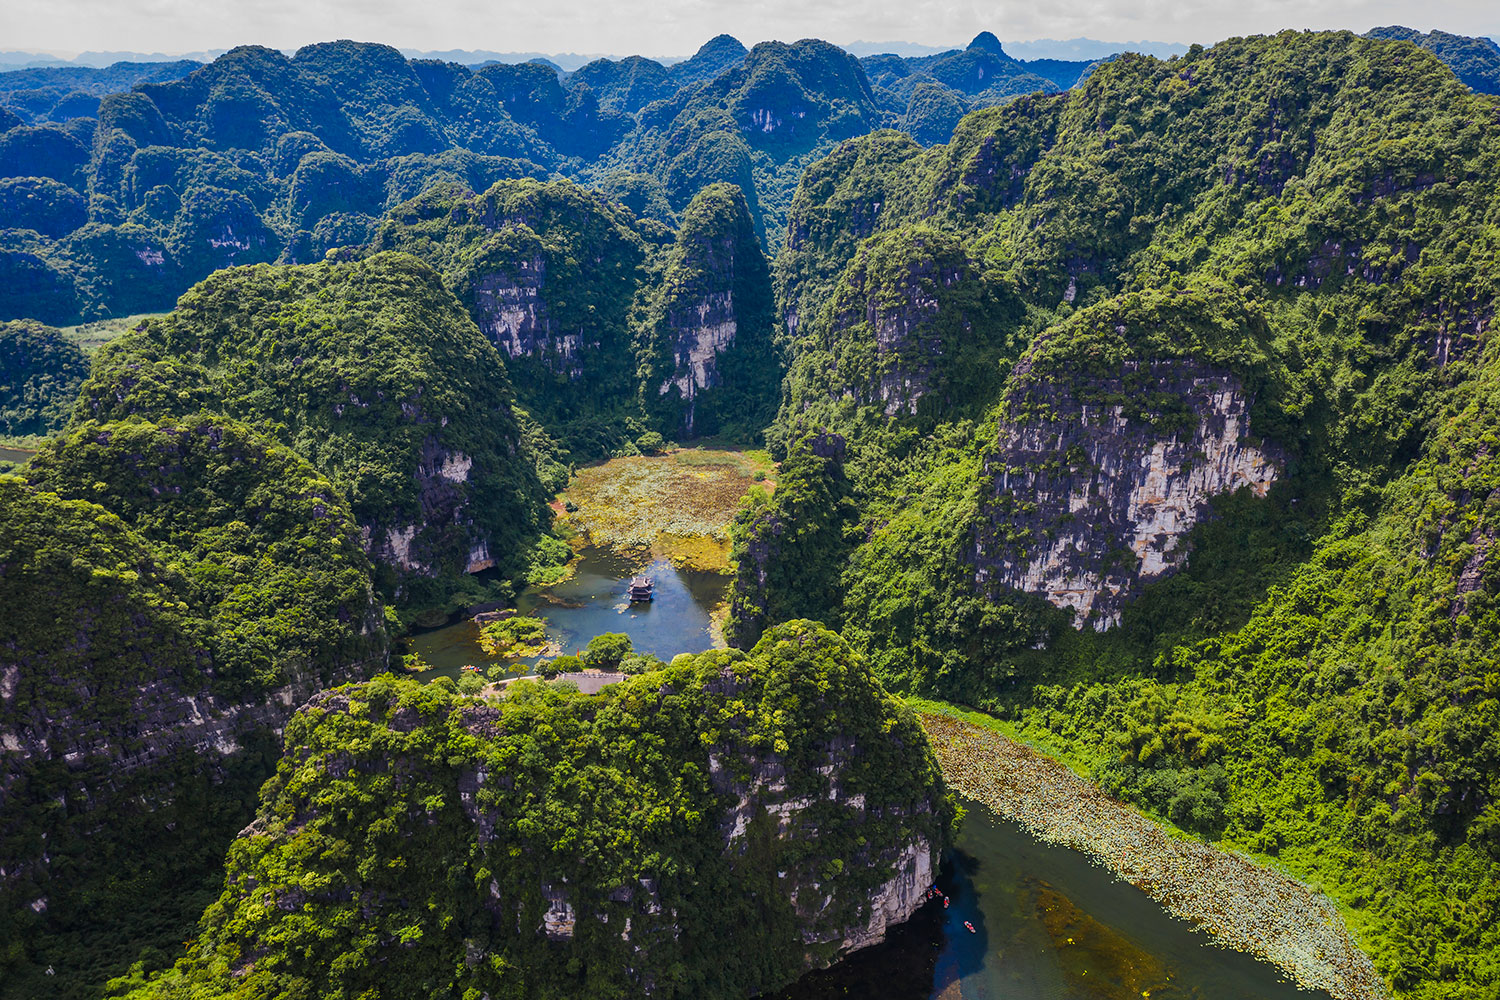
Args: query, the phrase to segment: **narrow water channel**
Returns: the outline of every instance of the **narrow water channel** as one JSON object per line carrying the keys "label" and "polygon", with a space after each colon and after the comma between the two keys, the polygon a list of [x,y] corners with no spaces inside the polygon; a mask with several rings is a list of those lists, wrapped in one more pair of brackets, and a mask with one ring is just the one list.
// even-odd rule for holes
{"label": "narrow water channel", "polygon": [[1120,881],[1073,849],[1042,843],[979,803],[964,802],[968,813],[940,886],[951,901],[947,909],[935,901],[882,945],[857,953],[831,970],[806,977],[776,1000],[824,1000],[863,996],[874,1000],[1258,1000],[1328,1000],[1327,994],[1303,991],[1270,965],[1213,945],[1208,937],[1168,914],[1142,891]]}
{"label": "narrow water channel", "polygon": [[0,447],[0,462],[10,462],[21,464],[29,461],[35,452],[28,450]]}

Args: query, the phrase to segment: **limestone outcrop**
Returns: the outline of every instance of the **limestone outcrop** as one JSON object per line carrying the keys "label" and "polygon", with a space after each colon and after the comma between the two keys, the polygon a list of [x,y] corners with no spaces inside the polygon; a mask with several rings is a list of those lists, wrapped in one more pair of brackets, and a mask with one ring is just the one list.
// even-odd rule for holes
{"label": "limestone outcrop", "polygon": [[[1212,498],[1244,488],[1263,497],[1280,472],[1278,451],[1250,437],[1249,398],[1239,379],[1223,369],[1188,360],[1125,361],[1114,375],[1028,384],[1025,393],[1046,393],[1046,406],[1029,407],[1032,419],[1004,422],[983,467],[989,486],[976,541],[976,582],[983,588],[1008,588],[1041,595],[1056,606],[1075,611],[1074,626],[1104,630],[1118,623],[1122,607],[1141,585],[1171,573],[1188,554],[1183,537],[1208,513]],[[1127,417],[1122,397],[1127,382],[1145,376],[1160,401]]]}

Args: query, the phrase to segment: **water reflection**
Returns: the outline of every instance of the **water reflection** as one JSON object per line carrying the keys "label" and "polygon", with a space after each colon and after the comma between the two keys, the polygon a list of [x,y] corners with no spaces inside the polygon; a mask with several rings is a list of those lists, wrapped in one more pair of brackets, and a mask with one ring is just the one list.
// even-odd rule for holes
{"label": "water reflection", "polygon": [[1327,994],[1301,991],[1270,965],[1218,948],[1184,922],[1172,918],[1142,892],[1117,880],[1076,851],[1040,843],[978,803],[965,803],[969,813],[939,885],[951,900],[946,911],[940,901],[928,904],[913,922],[894,932],[883,945],[860,952],[833,969],[805,977],[776,1000],[821,1000],[857,996],[885,1000],[1216,1000],[1327,1000]]}
{"label": "water reflection", "polygon": [[[595,636],[609,631],[629,634],[635,649],[668,660],[682,652],[699,652],[720,644],[712,614],[724,602],[729,578],[716,573],[681,569],[648,553],[629,554],[596,547],[583,548],[573,576],[557,586],[524,593],[517,602],[517,614],[542,618],[548,623],[548,635],[564,653],[577,653]],[[467,620],[414,635],[410,647],[436,668],[423,677],[457,676],[466,663],[484,667],[502,661],[489,659],[478,645],[478,626]],[[655,580],[654,601],[630,604],[624,587],[631,576],[644,572]],[[542,657],[531,657],[515,664],[528,670]]]}

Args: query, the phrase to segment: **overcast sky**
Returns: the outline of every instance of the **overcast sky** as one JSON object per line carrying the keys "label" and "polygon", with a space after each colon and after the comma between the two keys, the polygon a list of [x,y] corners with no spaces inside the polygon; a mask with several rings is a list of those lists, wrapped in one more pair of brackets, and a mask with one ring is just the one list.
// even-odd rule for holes
{"label": "overcast sky", "polygon": [[1113,41],[1211,42],[1233,35],[1271,32],[1284,28],[1347,28],[1360,31],[1391,23],[1465,34],[1500,35],[1500,2],[1489,0],[1075,0],[1015,3],[950,0],[545,0],[123,0],[0,0],[0,48],[51,51],[70,56],[84,50],[186,52],[254,43],[290,50],[309,42],[343,38],[384,42],[403,48],[669,55],[688,54],[713,35],[726,31],[748,44],[761,40],[817,37],[836,42],[897,40],[939,45],[965,42],[980,30],[991,30],[1002,40],[1085,37]]}

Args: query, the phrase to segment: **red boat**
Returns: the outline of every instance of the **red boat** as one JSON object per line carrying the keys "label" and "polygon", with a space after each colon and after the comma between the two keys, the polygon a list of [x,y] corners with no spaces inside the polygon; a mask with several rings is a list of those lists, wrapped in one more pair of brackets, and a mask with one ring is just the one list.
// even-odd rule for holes
{"label": "red boat", "polygon": [[970,921],[965,921],[964,925],[971,934],[978,933]]}

